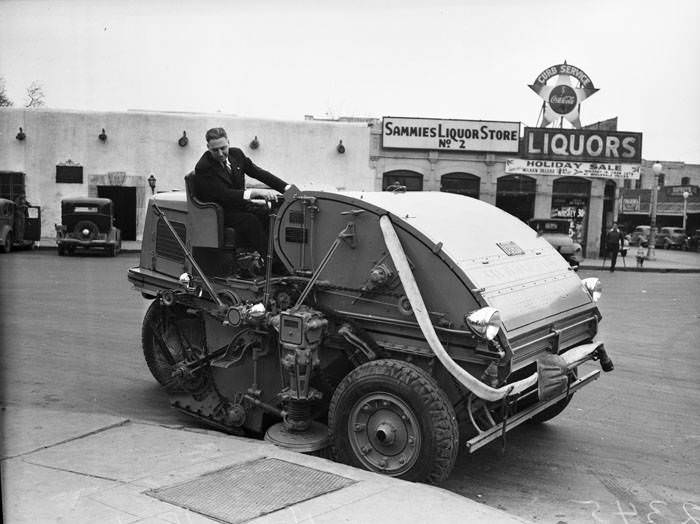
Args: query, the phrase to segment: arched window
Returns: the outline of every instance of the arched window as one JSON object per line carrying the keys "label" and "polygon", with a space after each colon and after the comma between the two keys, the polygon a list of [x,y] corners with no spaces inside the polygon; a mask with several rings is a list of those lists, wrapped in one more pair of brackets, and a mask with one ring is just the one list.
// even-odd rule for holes
{"label": "arched window", "polygon": [[509,213],[526,222],[533,217],[536,189],[536,179],[525,175],[516,174],[500,177],[497,181],[497,187],[496,206]]}
{"label": "arched window", "polygon": [[423,176],[419,173],[407,170],[395,170],[384,173],[383,177],[382,190],[386,191],[388,187],[395,184],[401,186],[405,186],[407,191],[423,191]]}
{"label": "arched window", "polygon": [[686,176],[681,178],[681,185],[685,186],[690,185],[690,177],[689,177]]}
{"label": "arched window", "polygon": [[459,194],[471,197],[478,199],[480,192],[480,177],[471,174],[455,172],[446,174],[441,177],[441,191]]}

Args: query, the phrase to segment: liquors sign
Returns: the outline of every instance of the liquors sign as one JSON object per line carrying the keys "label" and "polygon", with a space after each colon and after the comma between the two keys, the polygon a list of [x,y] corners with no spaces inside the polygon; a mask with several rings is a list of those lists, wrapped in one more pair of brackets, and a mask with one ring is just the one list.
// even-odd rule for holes
{"label": "liquors sign", "polygon": [[444,150],[470,152],[484,152],[517,153],[519,148],[520,122],[514,122],[436,119],[389,117],[384,117],[382,123],[382,148],[411,149]]}
{"label": "liquors sign", "polygon": [[536,128],[526,128],[523,143],[521,157],[529,159],[563,160],[616,163],[640,163],[642,155],[642,133],[595,130]]}

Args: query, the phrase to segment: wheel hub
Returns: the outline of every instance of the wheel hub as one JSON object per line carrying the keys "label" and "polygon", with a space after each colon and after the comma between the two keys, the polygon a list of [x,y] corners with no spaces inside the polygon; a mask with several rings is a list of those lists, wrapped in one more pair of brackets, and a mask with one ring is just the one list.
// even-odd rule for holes
{"label": "wheel hub", "polygon": [[412,467],[418,458],[420,450],[420,430],[417,418],[414,412],[404,401],[389,393],[370,394],[357,402],[350,414],[348,435],[351,446],[359,459],[368,469],[385,473],[394,476],[400,475]]}

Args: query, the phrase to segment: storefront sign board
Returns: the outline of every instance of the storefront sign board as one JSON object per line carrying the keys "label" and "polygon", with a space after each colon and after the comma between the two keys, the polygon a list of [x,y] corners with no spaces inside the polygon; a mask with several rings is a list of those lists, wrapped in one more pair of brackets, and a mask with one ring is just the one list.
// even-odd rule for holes
{"label": "storefront sign board", "polygon": [[520,123],[495,121],[435,119],[392,117],[384,117],[382,123],[382,147],[399,149],[443,150],[469,152],[484,152],[517,153],[519,149]]}
{"label": "storefront sign board", "polygon": [[610,131],[604,130],[541,128],[525,128],[523,143],[522,157],[530,159],[547,159],[618,163],[622,162],[635,163],[641,163],[642,153],[642,134],[637,132]]}
{"label": "storefront sign board", "polygon": [[569,176],[574,176],[604,178],[635,179],[640,179],[640,165],[636,164],[577,162],[555,160],[533,160],[516,158],[518,159],[507,159],[505,173],[510,174]]}

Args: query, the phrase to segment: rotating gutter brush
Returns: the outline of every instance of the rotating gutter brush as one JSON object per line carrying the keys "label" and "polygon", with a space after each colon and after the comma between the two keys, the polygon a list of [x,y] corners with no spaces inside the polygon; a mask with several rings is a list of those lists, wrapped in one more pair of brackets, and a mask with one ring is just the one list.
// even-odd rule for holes
{"label": "rotating gutter brush", "polygon": [[322,393],[309,385],[313,370],[319,366],[318,350],[328,321],[318,312],[303,305],[281,314],[279,321],[280,345],[280,361],[284,379],[284,386],[279,395],[280,399],[285,403],[285,412],[283,421],[272,426],[267,431],[265,439],[281,447],[300,452],[313,452],[325,448],[328,443],[328,430],[325,425],[312,420],[311,415],[312,403],[321,399]]}

